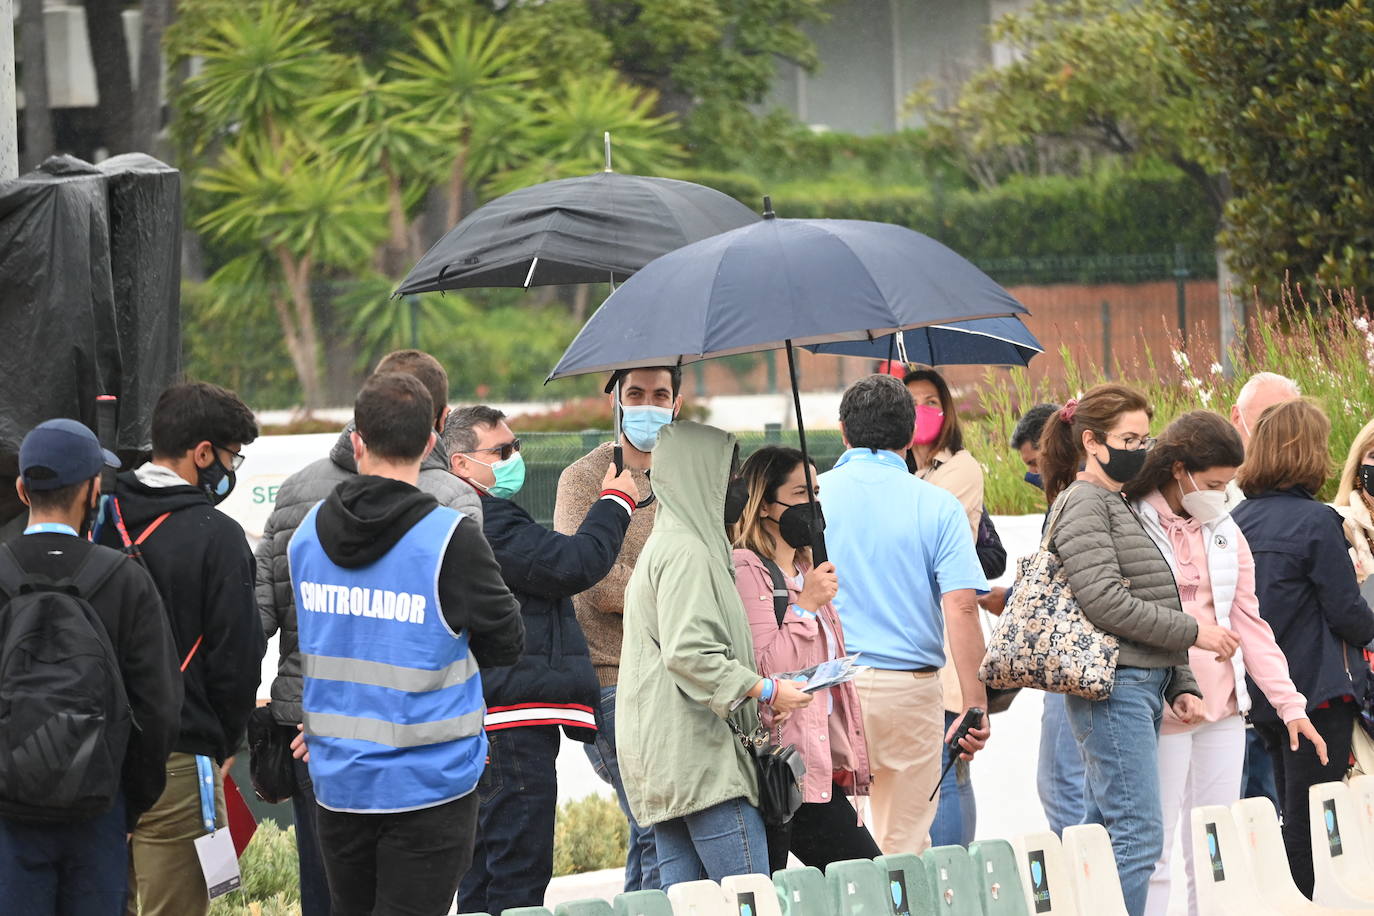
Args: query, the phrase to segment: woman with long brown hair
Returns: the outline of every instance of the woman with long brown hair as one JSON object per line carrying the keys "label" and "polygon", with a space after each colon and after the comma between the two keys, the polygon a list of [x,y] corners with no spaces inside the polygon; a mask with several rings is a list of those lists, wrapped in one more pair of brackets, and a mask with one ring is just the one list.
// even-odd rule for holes
{"label": "woman with long brown hair", "polygon": [[[731,531],[736,582],[752,631],[757,670],[765,677],[799,670],[846,655],[841,622],[831,602],[839,586],[833,563],[812,566],[810,551],[811,511],[802,452],[791,448],[770,445],[753,453],[742,465],[740,475],[747,485],[748,497],[740,520]],[[803,803],[788,825],[767,827],[771,870],[785,868],[790,850],[806,865],[822,868],[837,860],[878,857],[882,853],[845,795],[867,795],[871,779],[858,695],[853,682],[822,691],[810,706],[793,712],[781,725],[781,744],[795,744],[806,762]],[[763,724],[773,727],[780,721],[769,709],[762,710]],[[809,473],[818,497],[814,466]]]}
{"label": "woman with long brown hair", "polygon": [[[1163,852],[1151,877],[1147,907],[1148,916],[1164,916],[1169,910],[1171,883],[1171,850],[1179,819],[1196,806],[1230,805],[1239,799],[1246,744],[1244,714],[1252,707],[1245,676],[1249,676],[1279,713],[1292,745],[1305,735],[1319,756],[1326,756],[1325,744],[1305,714],[1306,699],[1294,688],[1286,661],[1268,624],[1260,617],[1255,588],[1255,566],[1248,544],[1229,514],[1226,491],[1245,455],[1238,433],[1218,414],[1198,409],[1175,419],[1162,433],[1138,476],[1127,484],[1124,491],[1175,575],[1184,610],[1201,624],[1213,624],[1235,631],[1242,646],[1229,661],[1219,661],[1213,653],[1197,649],[1189,650],[1189,664],[1200,687],[1205,708],[1201,721],[1189,726],[1166,708],[1159,743],[1160,790],[1165,829]],[[1182,836],[1190,915],[1198,914],[1190,829],[1185,824]]]}
{"label": "woman with long brown hair", "polygon": [[1289,663],[1294,683],[1305,697],[1307,714],[1328,747],[1328,760],[1320,761],[1309,750],[1289,741],[1279,715],[1263,694],[1251,689],[1251,718],[1273,761],[1282,810],[1284,839],[1295,884],[1310,898],[1314,885],[1307,791],[1312,784],[1343,779],[1349,765],[1353,729],[1370,677],[1360,649],[1374,640],[1374,613],[1360,594],[1356,574],[1346,554],[1347,544],[1339,515],[1314,497],[1328,478],[1330,422],[1320,408],[1305,398],[1272,405],[1258,420],[1237,480],[1247,499],[1232,512],[1253,553],[1260,614],[1271,627]]}
{"label": "woman with long brown hair", "polygon": [[1238,645],[1234,635],[1220,627],[1198,623],[1183,611],[1170,568],[1121,492],[1142,469],[1153,441],[1149,434],[1152,409],[1142,393],[1123,385],[1103,384],[1070,401],[1047,421],[1041,440],[1040,462],[1052,508],[1047,542],[1063,564],[1074,596],[1088,621],[1119,639],[1120,649],[1114,685],[1108,699],[1095,702],[1070,694],[1065,701],[1070,726],[1080,747],[1087,772],[1086,822],[1103,824],[1111,837],[1124,899],[1129,916],[1143,916],[1149,880],[1163,847],[1163,825],[1158,776],[1158,733],[1166,704],[1186,723],[1195,722],[1204,710],[1200,693],[1188,666],[1187,648],[1195,645],[1228,659]]}
{"label": "woman with long brown hair", "polygon": [[1368,601],[1374,600],[1374,419],[1361,429],[1351,446],[1341,476],[1334,506],[1343,518],[1351,559],[1361,586],[1361,595]]}

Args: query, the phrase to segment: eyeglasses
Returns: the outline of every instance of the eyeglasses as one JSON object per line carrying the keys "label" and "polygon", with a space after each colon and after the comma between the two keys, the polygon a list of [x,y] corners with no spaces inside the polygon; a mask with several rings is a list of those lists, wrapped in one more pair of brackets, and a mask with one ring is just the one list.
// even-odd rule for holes
{"label": "eyeglasses", "polygon": [[508,460],[515,453],[521,452],[521,441],[518,437],[513,440],[503,444],[486,448],[476,449],[471,450],[465,454],[474,454],[480,452],[490,452],[497,453],[500,461]]}
{"label": "eyeglasses", "polygon": [[1156,444],[1157,439],[1153,437],[1138,437],[1133,434],[1122,435],[1108,433],[1106,438],[1116,435],[1122,442],[1122,447],[1127,451],[1149,450]]}
{"label": "eyeglasses", "polygon": [[212,445],[217,449],[227,453],[231,456],[229,467],[230,471],[237,471],[243,464],[245,457],[241,451],[236,452],[225,446],[212,442]]}

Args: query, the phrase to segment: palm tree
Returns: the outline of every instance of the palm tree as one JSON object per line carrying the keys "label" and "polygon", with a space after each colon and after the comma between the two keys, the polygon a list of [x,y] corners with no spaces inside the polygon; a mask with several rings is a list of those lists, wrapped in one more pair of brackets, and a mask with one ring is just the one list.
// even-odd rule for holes
{"label": "palm tree", "polygon": [[460,220],[474,126],[483,117],[500,117],[505,110],[515,107],[536,73],[521,66],[525,53],[513,46],[509,32],[493,20],[467,16],[452,26],[438,19],[411,34],[416,53],[399,53],[392,58],[391,69],[399,76],[394,88],[415,106],[417,115],[442,128],[439,139],[446,149],[440,158],[448,167],[447,220],[450,227]]}
{"label": "palm tree", "polygon": [[197,228],[221,240],[251,250],[216,273],[210,281],[221,295],[239,295],[256,289],[268,295],[282,327],[285,344],[302,387],[305,414],[322,405],[318,332],[312,282],[318,270],[357,270],[368,262],[385,232],[382,182],[361,160],[330,156],[314,144],[287,134],[276,144],[247,140],[225,150],[218,165],[205,171],[195,185],[219,203],[198,221]]}

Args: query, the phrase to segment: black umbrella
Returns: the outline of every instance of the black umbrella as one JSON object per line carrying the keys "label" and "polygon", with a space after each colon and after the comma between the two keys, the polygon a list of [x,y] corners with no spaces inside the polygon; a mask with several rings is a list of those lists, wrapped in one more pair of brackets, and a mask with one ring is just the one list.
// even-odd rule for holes
{"label": "black umbrella", "polygon": [[[1024,314],[1027,309],[969,261],[933,239],[900,226],[862,221],[775,219],[765,198],[765,221],[703,240],[659,258],[615,291],[585,325],[551,374],[549,379],[614,369],[674,365],[730,354],[785,348],[801,447],[807,453],[794,360],[794,346],[863,340],[934,324]],[[817,531],[817,562],[824,558],[824,547]],[[804,465],[809,486],[810,459]]]}
{"label": "black umbrella", "polygon": [[738,201],[716,190],[687,181],[619,174],[610,170],[608,146],[606,170],[597,174],[548,182],[517,190],[491,201],[462,220],[422,257],[396,290],[396,295],[484,287],[521,287],[606,282],[619,283],[657,257],[696,241],[758,221],[758,216]]}

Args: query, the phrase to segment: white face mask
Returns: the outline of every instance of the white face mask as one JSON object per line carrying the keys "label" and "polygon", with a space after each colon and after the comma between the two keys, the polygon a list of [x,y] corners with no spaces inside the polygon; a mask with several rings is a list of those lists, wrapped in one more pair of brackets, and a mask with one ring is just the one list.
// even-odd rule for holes
{"label": "white face mask", "polygon": [[1195,489],[1191,492],[1181,493],[1181,503],[1184,510],[1201,524],[1207,524],[1222,518],[1230,512],[1225,491],[1212,490],[1204,491],[1199,488],[1189,472],[1188,479]]}

